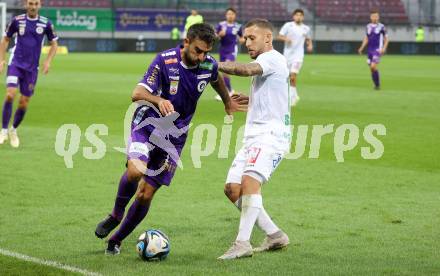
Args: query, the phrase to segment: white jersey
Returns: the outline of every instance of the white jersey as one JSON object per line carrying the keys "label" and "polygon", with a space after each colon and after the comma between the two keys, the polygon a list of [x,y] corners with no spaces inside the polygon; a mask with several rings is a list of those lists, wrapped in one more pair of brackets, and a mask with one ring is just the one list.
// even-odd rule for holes
{"label": "white jersey", "polygon": [[284,56],[290,61],[302,62],[304,57],[304,46],[305,40],[311,38],[310,31],[310,27],[304,24],[299,25],[294,22],[286,22],[283,26],[278,34],[285,36],[291,40],[291,43],[285,43],[284,50]]}
{"label": "white jersey", "polygon": [[286,58],[276,50],[272,50],[259,55],[255,62],[259,64],[263,70],[262,76],[253,76],[250,94],[249,104],[244,135],[246,139],[267,134],[271,134],[288,139],[290,144],[290,101],[288,80],[289,74]]}

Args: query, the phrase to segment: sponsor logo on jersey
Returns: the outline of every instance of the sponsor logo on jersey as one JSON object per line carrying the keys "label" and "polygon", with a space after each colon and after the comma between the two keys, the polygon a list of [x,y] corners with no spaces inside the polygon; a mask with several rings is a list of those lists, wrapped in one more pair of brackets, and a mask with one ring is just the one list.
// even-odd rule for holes
{"label": "sponsor logo on jersey", "polygon": [[170,64],[174,64],[178,62],[177,58],[172,58],[174,59],[167,59],[163,62],[167,65]]}
{"label": "sponsor logo on jersey", "polygon": [[175,67],[169,69],[169,71],[170,73],[178,75],[179,73],[179,69],[177,68],[173,68]]}
{"label": "sponsor logo on jersey", "polygon": [[212,72],[213,68],[213,64],[209,62],[202,62],[201,64],[200,62],[199,68],[209,70],[211,70]]}
{"label": "sponsor logo on jersey", "polygon": [[273,161],[273,167],[274,169],[278,166],[282,159],[282,158],[281,154],[275,154]]}
{"label": "sponsor logo on jersey", "polygon": [[166,57],[176,55],[176,51],[170,51],[172,52],[162,53],[161,55],[162,57]]}
{"label": "sponsor logo on jersey", "polygon": [[210,78],[212,74],[201,74],[203,75],[199,75],[198,74],[197,79],[203,79]]}
{"label": "sponsor logo on jersey", "polygon": [[155,82],[158,76],[159,72],[160,69],[158,65],[155,65],[151,74],[147,79],[147,83],[151,85],[153,85]]}

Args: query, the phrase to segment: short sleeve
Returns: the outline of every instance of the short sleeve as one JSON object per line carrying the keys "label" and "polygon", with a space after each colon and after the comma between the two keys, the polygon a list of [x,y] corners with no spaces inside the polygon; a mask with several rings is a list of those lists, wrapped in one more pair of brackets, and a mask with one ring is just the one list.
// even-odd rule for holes
{"label": "short sleeve", "polygon": [[8,25],[7,26],[4,35],[5,36],[9,38],[12,38],[15,33],[18,32],[17,23],[16,19],[14,17]]}
{"label": "short sleeve", "polygon": [[147,71],[144,75],[144,76],[138,84],[138,85],[142,86],[148,90],[151,93],[155,95],[159,95],[160,93],[161,86],[162,82],[163,65],[163,61],[160,54],[159,53],[150,65]]}
{"label": "short sleeve", "polygon": [[280,35],[286,36],[288,32],[288,25],[286,22],[282,27],[279,32]]}
{"label": "short sleeve", "polygon": [[266,52],[258,56],[258,57],[254,62],[258,63],[262,68],[263,69],[263,73],[262,76],[264,77],[269,75],[275,72],[277,66],[276,61],[275,59],[271,58],[270,52]]}
{"label": "short sleeve", "polygon": [[57,37],[56,33],[54,29],[54,26],[51,21],[48,21],[46,31],[46,35],[49,41],[54,41],[58,40],[58,35]]}

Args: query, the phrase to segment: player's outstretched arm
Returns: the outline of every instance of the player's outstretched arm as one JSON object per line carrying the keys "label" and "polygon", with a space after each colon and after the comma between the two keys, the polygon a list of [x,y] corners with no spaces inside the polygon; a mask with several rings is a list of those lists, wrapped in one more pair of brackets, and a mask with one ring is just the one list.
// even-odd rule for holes
{"label": "player's outstretched arm", "polygon": [[139,85],[137,86],[136,86],[132,94],[132,100],[133,102],[140,101],[147,101],[157,106],[164,117],[174,112],[174,107],[170,101],[154,95],[148,91],[145,87]]}
{"label": "player's outstretched arm", "polygon": [[232,115],[233,112],[242,111],[242,112],[247,111],[248,99],[248,97],[243,95],[234,95],[231,97],[229,96],[229,92],[224,82],[223,77],[219,76],[217,80],[215,81],[211,81],[211,85],[213,88],[220,96],[221,97],[225,107],[225,111],[228,115]]}
{"label": "player's outstretched arm", "polygon": [[0,43],[0,75],[3,71],[6,63],[5,59],[6,51],[8,47],[10,42],[10,38],[6,37],[3,37]]}
{"label": "player's outstretched arm", "polygon": [[50,42],[50,49],[47,57],[44,63],[43,68],[43,74],[48,74],[51,64],[51,63],[57,52],[58,44],[59,43],[55,40],[54,40]]}
{"label": "player's outstretched arm", "polygon": [[263,73],[263,69],[260,64],[254,62],[245,64],[234,62],[220,62],[219,65],[219,71],[220,71],[227,74],[241,76],[253,76],[262,75]]}
{"label": "player's outstretched arm", "polygon": [[363,51],[366,46],[367,46],[368,42],[368,38],[369,37],[365,36],[359,49],[358,48],[358,53],[361,54],[362,54]]}

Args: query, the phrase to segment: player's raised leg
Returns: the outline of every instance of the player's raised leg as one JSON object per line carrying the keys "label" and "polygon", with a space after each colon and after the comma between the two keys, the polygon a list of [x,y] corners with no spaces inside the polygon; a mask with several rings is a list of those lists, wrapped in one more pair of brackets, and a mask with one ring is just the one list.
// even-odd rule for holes
{"label": "player's raised leg", "polygon": [[2,144],[7,140],[9,135],[8,133],[8,129],[10,121],[12,115],[12,111],[14,99],[17,92],[17,86],[10,86],[9,83],[6,92],[6,94],[3,105],[2,118],[2,129],[0,133],[0,144]]}

